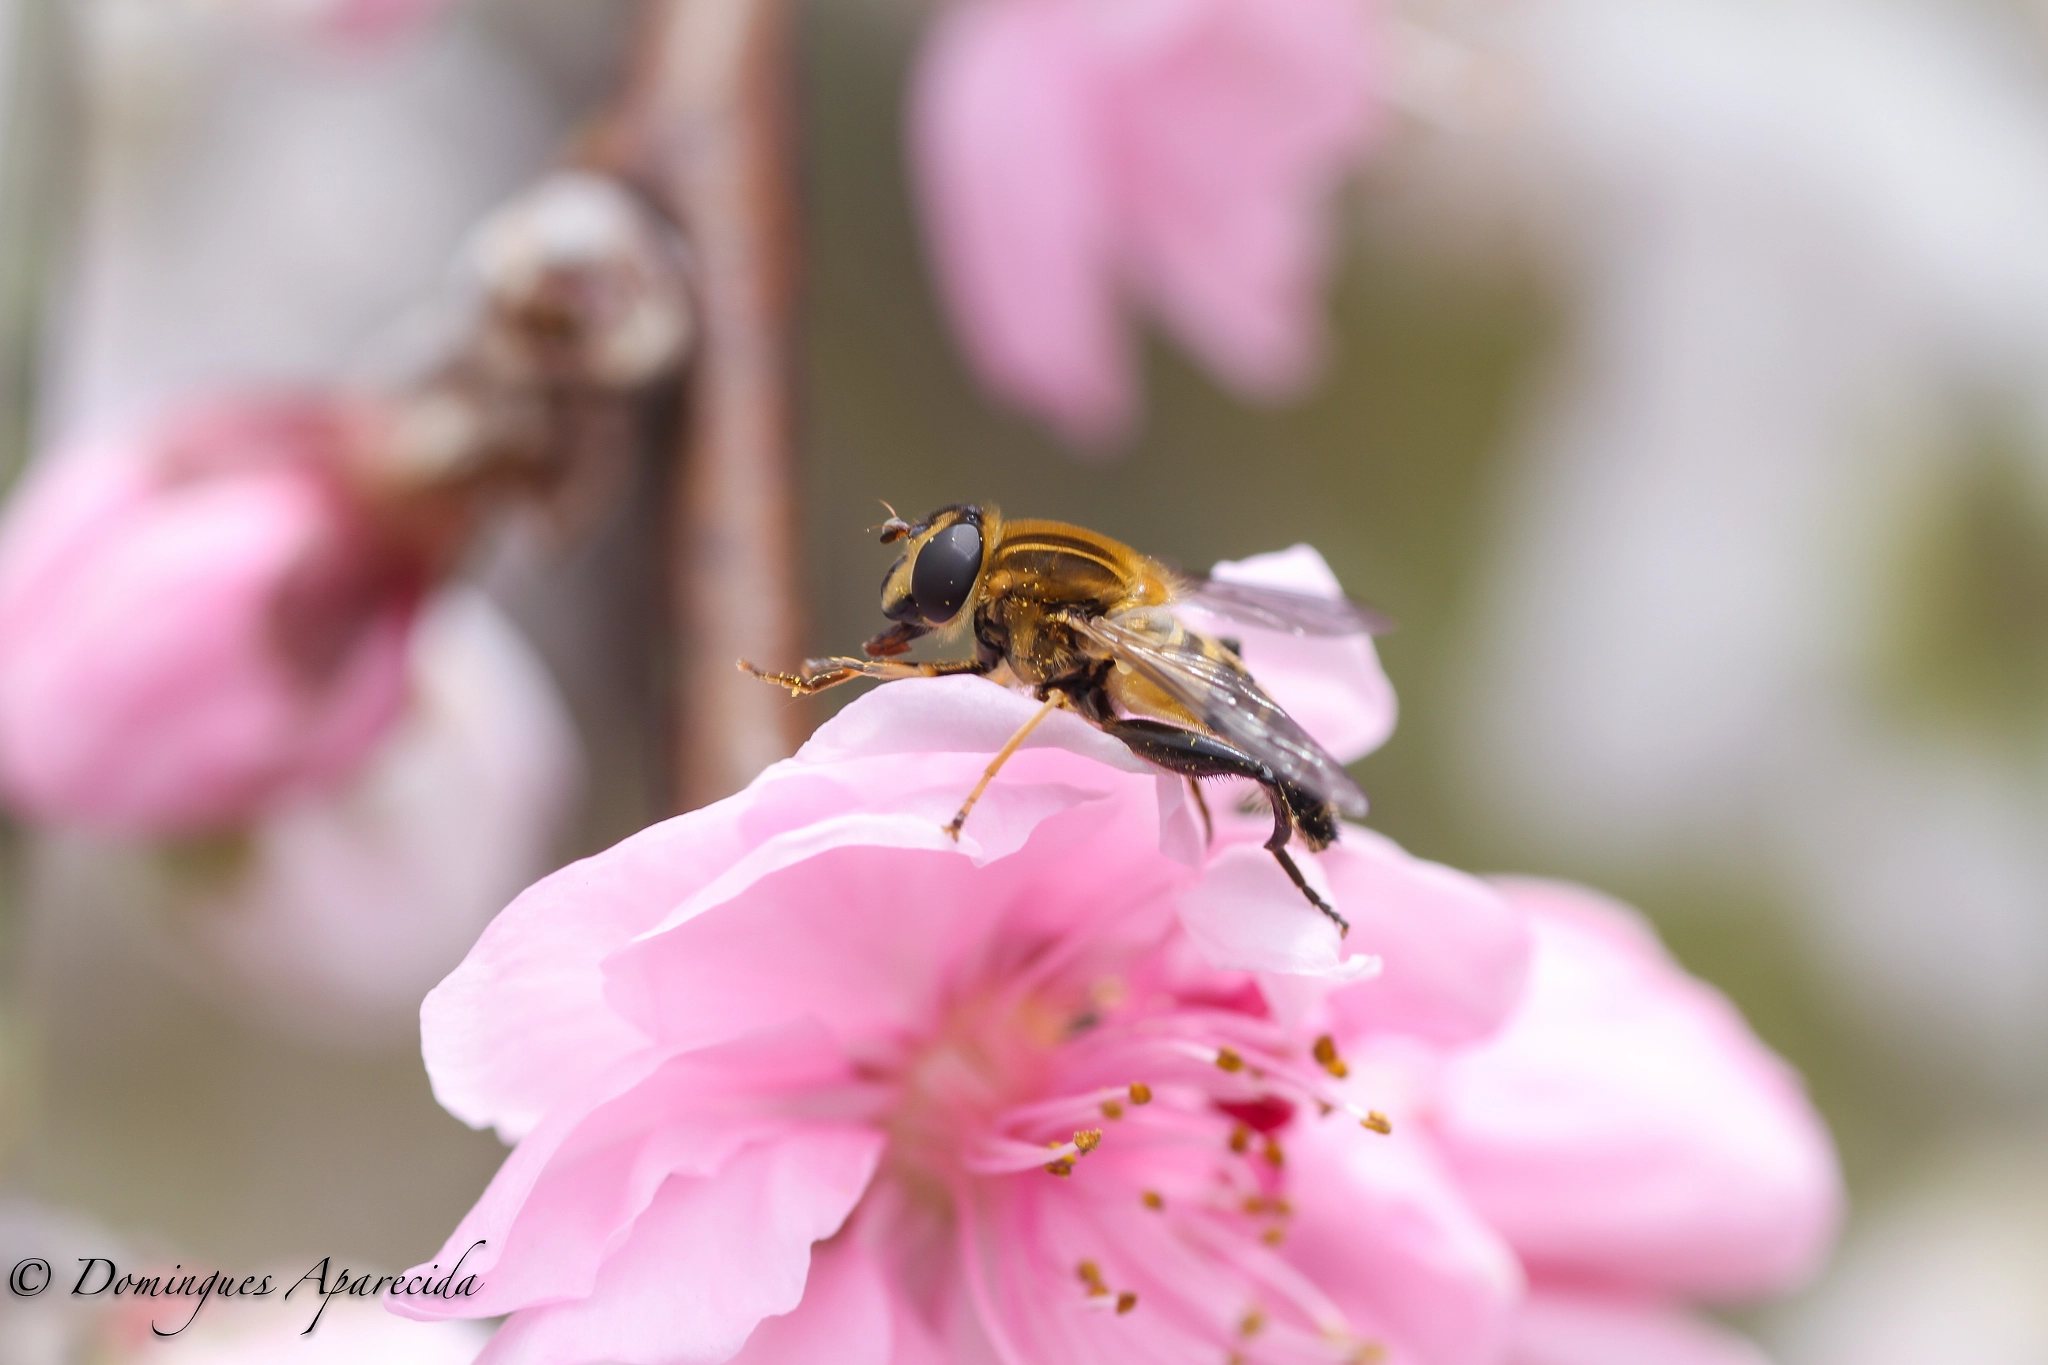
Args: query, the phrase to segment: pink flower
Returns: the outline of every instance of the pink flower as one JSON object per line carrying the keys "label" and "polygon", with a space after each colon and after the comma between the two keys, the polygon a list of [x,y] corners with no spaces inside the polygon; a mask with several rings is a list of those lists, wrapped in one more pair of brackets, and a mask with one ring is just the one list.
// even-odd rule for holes
{"label": "pink flower", "polygon": [[28,819],[129,834],[176,835],[239,823],[290,789],[329,782],[351,771],[404,703],[406,635],[423,576],[418,563],[377,536],[339,483],[339,468],[357,437],[357,416],[337,402],[307,399],[245,399],[193,410],[130,441],[62,454],[33,474],[0,531],[0,793]]}
{"label": "pink flower", "polygon": [[931,251],[954,325],[983,381],[999,396],[1047,420],[1073,441],[1100,446],[1127,431],[1135,409],[1133,361],[1122,310],[1145,307],[1239,392],[1268,400],[1300,388],[1315,366],[1320,337],[1317,298],[1327,254],[1325,202],[1362,152],[1371,124],[1372,41],[1363,0],[956,0],[928,35],[910,104],[913,157]]}
{"label": "pink flower", "polygon": [[[463,1302],[398,1304],[419,1316],[513,1314],[486,1357],[499,1361],[771,1361],[842,1360],[1219,1359],[1253,1335],[1275,1359],[1335,1359],[1380,1343],[1418,1359],[1478,1359],[1509,1330],[1520,1274],[1502,1242],[1468,1211],[1418,1141],[1375,1134],[1242,967],[1284,964],[1351,978],[1368,959],[1339,957],[1334,933],[1264,857],[1202,860],[1180,791],[1070,714],[1055,714],[988,792],[957,847],[940,828],[1001,738],[1035,710],[1030,700],[976,679],[889,684],[860,699],[741,795],[659,826],[544,881],[513,903],[422,1011],[426,1054],[439,1098],[459,1116],[521,1142],[438,1260],[472,1254],[482,1292]],[[1525,964],[1525,930],[1486,887],[1357,831],[1318,860],[1361,945],[1414,974],[1399,1021],[1432,1038],[1483,1034],[1513,1002]],[[1217,878],[1237,919],[1222,966],[1203,960],[1178,922],[1209,917]],[[1289,1208],[1302,1222],[1357,1231],[1288,1247]]]}
{"label": "pink flower", "polygon": [[[476,1274],[474,1297],[393,1304],[424,1318],[511,1314],[483,1359],[498,1365],[854,1362],[878,1365],[1383,1360],[1433,1365],[1602,1365],[1581,1349],[1642,1365],[1735,1362],[1740,1348],[1679,1313],[1684,1301],[1777,1288],[1810,1266],[1835,1217],[1833,1157],[1794,1083],[1715,995],[1683,976],[1641,929],[1563,889],[1487,886],[1355,828],[1308,865],[1355,927],[1342,945],[1256,845],[1266,821],[1217,804],[1217,840],[1204,849],[1178,784],[1067,713],[1055,713],[996,781],[956,845],[940,829],[991,753],[1035,706],[989,682],[958,678],[889,684],[858,700],[739,796],[660,825],[542,881],[509,906],[421,1012],[427,1065],[443,1105],[519,1145],[434,1262]],[[1312,726],[1374,736],[1385,694],[1361,684]],[[1316,679],[1293,672],[1252,638],[1245,653],[1277,696],[1314,696]],[[1300,551],[1235,567],[1246,576],[1317,569]]]}

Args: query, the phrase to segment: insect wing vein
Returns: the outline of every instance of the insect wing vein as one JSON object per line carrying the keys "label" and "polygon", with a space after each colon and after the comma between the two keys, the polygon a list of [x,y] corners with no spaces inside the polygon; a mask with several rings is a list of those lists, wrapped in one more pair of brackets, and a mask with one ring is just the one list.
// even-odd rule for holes
{"label": "insect wing vein", "polygon": [[1393,628],[1391,620],[1379,612],[1343,597],[1329,598],[1272,587],[1206,578],[1188,579],[1174,604],[1192,606],[1243,624],[1296,635],[1317,636],[1344,636],[1362,634],[1384,634]]}
{"label": "insect wing vein", "polygon": [[1249,674],[1204,652],[1202,639],[1182,627],[1163,631],[1153,610],[1141,610],[1073,622],[1077,629],[1112,651],[1115,658],[1143,674],[1228,740],[1287,779],[1335,805],[1343,814],[1363,817],[1367,799],[1343,767],[1257,686]]}

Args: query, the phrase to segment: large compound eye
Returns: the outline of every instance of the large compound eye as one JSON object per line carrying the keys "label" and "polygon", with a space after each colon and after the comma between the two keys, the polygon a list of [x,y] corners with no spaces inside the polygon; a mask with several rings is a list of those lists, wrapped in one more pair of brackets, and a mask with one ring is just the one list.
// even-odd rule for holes
{"label": "large compound eye", "polygon": [[912,571],[912,594],[924,622],[935,626],[951,620],[965,604],[981,566],[983,544],[979,526],[963,520],[936,534],[920,551]]}

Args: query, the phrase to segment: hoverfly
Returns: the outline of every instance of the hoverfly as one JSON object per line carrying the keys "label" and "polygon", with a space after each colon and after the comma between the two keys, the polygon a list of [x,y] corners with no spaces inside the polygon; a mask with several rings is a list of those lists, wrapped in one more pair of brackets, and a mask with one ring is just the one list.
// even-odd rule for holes
{"label": "hoverfly", "polygon": [[[1295,834],[1313,852],[1336,840],[1339,815],[1364,816],[1367,799],[1345,769],[1260,689],[1241,659],[1238,642],[1196,634],[1175,617],[1173,606],[1189,604],[1242,623],[1302,635],[1337,636],[1384,631],[1385,620],[1352,602],[1185,575],[1106,536],[1049,520],[1008,520],[992,505],[955,504],[911,524],[893,513],[880,529],[882,544],[908,542],[882,582],[881,606],[891,625],[864,643],[865,658],[809,659],[798,673],[767,673],[742,660],[740,668],[803,697],[860,677],[891,678],[972,674],[1029,687],[1045,705],[1003,746],[947,828],[956,840],[973,806],[1003,765],[1054,707],[1069,707],[1150,763],[1191,780],[1213,776],[1247,777],[1264,789],[1275,819],[1267,847],[1307,899],[1346,932],[1348,923],[1311,888],[1286,848]],[[933,632],[971,636],[974,658],[940,662],[902,661],[914,642]]]}

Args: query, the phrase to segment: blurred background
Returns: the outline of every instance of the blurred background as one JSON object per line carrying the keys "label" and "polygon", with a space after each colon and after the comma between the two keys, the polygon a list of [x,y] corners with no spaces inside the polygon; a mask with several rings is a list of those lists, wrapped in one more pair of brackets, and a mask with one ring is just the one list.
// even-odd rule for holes
{"label": "blurred background", "polygon": [[[875,629],[878,498],[910,513],[962,499],[1083,523],[1192,568],[1306,540],[1400,628],[1380,644],[1403,709],[1394,740],[1358,766],[1379,828],[1419,854],[1468,868],[1572,877],[1627,898],[1804,1073],[1842,1148],[1855,1212],[1834,1270],[1805,1296],[1742,1319],[1785,1365],[2048,1362],[2048,8],[2026,0],[1391,0],[1372,11],[1374,128],[1332,205],[1320,370],[1280,401],[1248,400],[1157,329],[1138,334],[1139,415],[1120,439],[1072,444],[977,381],[941,299],[905,139],[906,96],[934,7],[914,0],[802,0],[788,36],[796,277],[789,545],[762,544],[791,579],[796,649],[838,653]],[[675,431],[703,418],[656,395],[633,399],[608,493],[570,521],[516,509],[476,536],[421,622],[411,715],[342,804],[293,806],[232,849],[12,826],[0,846],[6,990],[0,1008],[0,1137],[8,1195],[139,1244],[240,1262],[409,1263],[439,1243],[502,1156],[433,1104],[410,1012],[494,910],[535,875],[663,817],[681,800],[673,692],[690,674],[672,591],[681,519]],[[209,388],[386,382],[482,217],[590,141],[588,118],[630,80],[638,6],[623,0],[473,0],[402,21],[326,26],[286,0],[3,0],[0,31],[0,479]],[[807,731],[838,699],[776,705],[774,724]]]}

